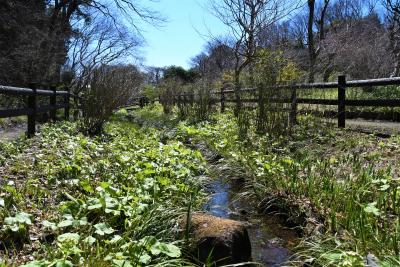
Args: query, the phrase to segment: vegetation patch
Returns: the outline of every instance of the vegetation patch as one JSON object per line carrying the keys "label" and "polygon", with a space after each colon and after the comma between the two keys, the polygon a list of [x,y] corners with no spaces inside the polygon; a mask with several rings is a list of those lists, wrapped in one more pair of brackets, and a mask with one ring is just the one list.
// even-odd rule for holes
{"label": "vegetation patch", "polygon": [[[398,136],[383,138],[347,130],[340,130],[324,125],[318,120],[318,128],[309,117],[302,117],[300,123],[289,136],[256,135],[255,123],[251,121],[251,126],[245,138],[240,137],[236,119],[229,113],[216,115],[209,121],[192,124],[182,122],[177,126],[178,130],[175,138],[182,140],[192,139],[205,142],[216,151],[232,162],[246,170],[246,188],[253,197],[259,200],[260,208],[265,211],[286,212],[288,219],[303,226],[303,241],[298,249],[297,258],[294,258],[294,264],[313,263],[317,266],[362,266],[366,257],[370,253],[378,258],[383,266],[395,266],[399,264],[399,185],[398,181],[400,140]],[[149,107],[144,113],[149,112]]]}
{"label": "vegetation patch", "polygon": [[154,128],[139,128],[131,123],[116,120],[106,125],[106,133],[97,137],[88,137],[80,134],[76,123],[58,123],[53,126],[43,126],[41,133],[33,139],[20,142],[1,144],[0,173],[1,177],[0,196],[0,262],[6,265],[47,266],[71,266],[75,265],[96,266],[142,266],[152,264],[159,264],[165,266],[178,266],[188,264],[185,259],[184,242],[179,240],[178,218],[185,216],[189,210],[197,210],[202,204],[204,197],[199,182],[195,177],[205,172],[204,161],[200,153],[187,148],[179,141],[160,142],[162,133]]}

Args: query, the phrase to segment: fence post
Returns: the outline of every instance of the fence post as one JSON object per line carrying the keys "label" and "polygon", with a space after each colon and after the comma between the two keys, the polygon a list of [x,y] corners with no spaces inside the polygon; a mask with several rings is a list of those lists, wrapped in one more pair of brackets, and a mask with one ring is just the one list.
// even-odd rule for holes
{"label": "fence post", "polygon": [[221,111],[219,112],[224,113],[225,111],[225,88],[226,84],[224,82],[221,88],[221,100],[220,98],[221,104]]}
{"label": "fence post", "polygon": [[346,96],[346,77],[345,75],[341,75],[339,76],[338,77],[338,127],[341,128],[345,128],[346,122],[345,123],[346,117],[346,110],[345,106]]}
{"label": "fence post", "polygon": [[56,103],[56,87],[55,85],[51,85],[50,88],[51,89],[53,93],[50,97],[50,104],[52,108],[52,110],[50,112],[50,116],[53,122],[57,121],[56,120],[56,110],[57,112]]}
{"label": "fence post", "polygon": [[292,126],[297,124],[297,110],[298,106],[297,99],[297,91],[295,87],[292,87],[291,99],[291,103],[290,120],[290,125]]}
{"label": "fence post", "polygon": [[36,127],[37,104],[37,92],[36,85],[35,83],[31,83],[30,86],[33,92],[32,94],[28,96],[28,107],[31,111],[31,113],[32,114],[28,115],[28,124],[27,135],[29,138],[34,136],[35,135]]}
{"label": "fence post", "polygon": [[69,120],[70,114],[70,89],[68,88],[67,90],[68,94],[64,96],[64,105],[65,103],[64,118],[65,120]]}

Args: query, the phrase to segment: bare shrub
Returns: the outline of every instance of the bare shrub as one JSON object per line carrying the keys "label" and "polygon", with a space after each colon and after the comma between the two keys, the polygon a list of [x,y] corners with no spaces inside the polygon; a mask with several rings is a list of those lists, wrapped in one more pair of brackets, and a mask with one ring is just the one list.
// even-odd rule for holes
{"label": "bare shrub", "polygon": [[102,66],[96,69],[91,76],[89,85],[83,97],[83,125],[82,129],[86,134],[93,135],[101,133],[105,122],[113,113],[117,109],[128,104],[132,98],[138,96],[144,77],[135,66],[130,65],[128,66]]}

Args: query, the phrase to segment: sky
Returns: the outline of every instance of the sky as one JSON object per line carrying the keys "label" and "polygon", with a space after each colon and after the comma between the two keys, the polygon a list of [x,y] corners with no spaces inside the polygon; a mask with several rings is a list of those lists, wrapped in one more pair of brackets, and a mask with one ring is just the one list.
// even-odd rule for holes
{"label": "sky", "polygon": [[215,17],[211,13],[208,8],[208,0],[159,0],[151,6],[169,20],[163,26],[158,28],[149,25],[145,25],[143,34],[147,44],[144,48],[145,65],[160,67],[175,65],[190,68],[190,59],[200,53],[204,47],[210,34],[214,36],[225,35],[229,30]]}

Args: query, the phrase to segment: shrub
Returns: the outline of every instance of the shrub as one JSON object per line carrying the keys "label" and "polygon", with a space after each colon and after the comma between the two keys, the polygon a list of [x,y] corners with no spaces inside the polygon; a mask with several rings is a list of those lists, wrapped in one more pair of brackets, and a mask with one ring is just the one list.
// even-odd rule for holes
{"label": "shrub", "polygon": [[138,94],[140,86],[143,80],[142,75],[136,67],[132,66],[101,66],[93,72],[93,75],[91,76],[89,85],[83,97],[83,122],[82,129],[84,133],[91,135],[95,135],[102,132],[105,121],[112,115],[115,110],[128,104],[130,99]]}

